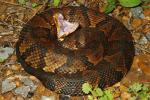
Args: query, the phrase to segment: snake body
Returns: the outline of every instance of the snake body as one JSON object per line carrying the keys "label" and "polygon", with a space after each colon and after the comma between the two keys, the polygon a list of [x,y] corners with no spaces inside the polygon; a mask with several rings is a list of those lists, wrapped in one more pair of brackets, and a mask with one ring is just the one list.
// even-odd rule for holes
{"label": "snake body", "polygon": [[[25,71],[34,76],[38,78],[43,84],[47,88],[58,93],[62,94],[75,96],[76,95],[85,95],[82,91],[82,84],[86,82],[90,83],[93,86],[98,86],[104,88],[112,85],[117,82],[121,81],[121,80],[127,73],[130,69],[133,60],[134,54],[133,38],[130,33],[124,25],[117,20],[109,16],[94,10],[83,7],[65,7],[61,8],[52,8],[34,16],[23,28],[16,44],[16,53],[18,60],[21,64]],[[79,27],[69,35],[65,37],[63,41],[59,41],[57,35],[57,27],[55,23],[54,16],[56,14],[61,14],[66,21],[73,23],[78,23]]]}

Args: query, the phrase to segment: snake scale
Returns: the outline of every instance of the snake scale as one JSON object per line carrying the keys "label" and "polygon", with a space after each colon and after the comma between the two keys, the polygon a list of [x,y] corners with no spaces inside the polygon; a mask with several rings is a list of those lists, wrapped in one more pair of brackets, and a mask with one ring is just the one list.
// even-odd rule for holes
{"label": "snake scale", "polygon": [[74,96],[85,95],[82,91],[82,84],[86,82],[90,83],[93,86],[98,86],[102,88],[105,88],[112,85],[117,82],[121,81],[121,80],[127,73],[130,69],[133,60],[134,54],[134,48],[132,35],[130,33],[124,25],[114,18],[98,11],[94,10],[84,7],[71,7],[53,8],[49,9],[36,15],[24,25],[18,40],[16,44],[16,53],[18,60],[21,64],[25,71],[39,79],[45,87],[57,93],[62,94]]}

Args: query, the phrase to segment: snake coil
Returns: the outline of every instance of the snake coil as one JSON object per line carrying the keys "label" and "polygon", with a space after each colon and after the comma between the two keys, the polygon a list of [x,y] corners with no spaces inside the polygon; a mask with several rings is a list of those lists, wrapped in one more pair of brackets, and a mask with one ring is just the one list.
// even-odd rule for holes
{"label": "snake coil", "polygon": [[102,88],[108,87],[121,80],[127,73],[130,69],[133,60],[134,54],[133,38],[129,31],[125,27],[124,25],[117,20],[109,16],[94,10],[89,9],[85,7],[64,7],[62,8],[52,8],[34,16],[23,28],[20,35],[19,39],[16,44],[16,53],[18,60],[21,64],[25,71],[34,76],[38,78],[43,84],[47,88],[58,93],[62,94],[75,96],[76,95],[84,95],[81,88],[83,83],[88,82],[94,86],[98,86]]}

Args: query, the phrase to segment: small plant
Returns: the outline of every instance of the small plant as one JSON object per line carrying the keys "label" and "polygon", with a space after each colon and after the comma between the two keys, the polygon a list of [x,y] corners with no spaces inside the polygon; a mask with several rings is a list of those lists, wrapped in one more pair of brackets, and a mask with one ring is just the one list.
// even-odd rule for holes
{"label": "small plant", "polygon": [[57,7],[60,3],[61,0],[53,0],[53,5]]}
{"label": "small plant", "polygon": [[132,94],[131,98],[128,99],[130,100],[137,100],[135,99],[144,100],[149,100],[150,98],[150,91],[147,84],[135,83],[133,85],[129,86],[128,91],[128,92]]}
{"label": "small plant", "polygon": [[113,96],[111,92],[108,90],[101,91],[103,90],[99,88],[98,87],[94,88],[88,83],[84,83],[82,86],[82,91],[86,94],[90,94],[88,96],[88,100],[113,100]]}
{"label": "small plant", "polygon": [[107,4],[108,2],[106,9],[105,7],[105,11],[103,12],[108,13],[112,12],[112,11],[116,6],[116,0],[107,0]]}
{"label": "small plant", "polygon": [[28,0],[18,0],[18,3],[22,5],[25,5],[27,1],[28,3]]}
{"label": "small plant", "polygon": [[125,7],[134,7],[139,5],[139,3],[140,5],[142,1],[140,0],[119,0],[120,4],[121,5]]}
{"label": "small plant", "polygon": [[107,0],[108,3],[106,7],[104,12],[107,13],[111,13],[109,12],[113,11],[117,4],[118,1],[120,5],[124,7],[133,7],[137,6],[143,2],[140,0]]}
{"label": "small plant", "polygon": [[[27,6],[27,3],[30,1],[28,0],[18,0],[18,3],[23,6]],[[34,8],[38,6],[38,5],[39,4],[35,3],[30,4],[32,5],[32,8]]]}

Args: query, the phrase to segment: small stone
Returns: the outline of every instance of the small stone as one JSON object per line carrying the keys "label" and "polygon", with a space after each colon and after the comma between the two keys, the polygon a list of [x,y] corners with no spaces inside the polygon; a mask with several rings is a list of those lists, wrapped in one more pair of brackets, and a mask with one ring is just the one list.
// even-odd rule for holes
{"label": "small stone", "polygon": [[150,33],[149,31],[146,35],[146,36],[150,41]]}
{"label": "small stone", "polygon": [[13,80],[7,79],[3,81],[2,82],[2,93],[5,93],[14,89],[15,87],[16,89],[16,84],[13,82],[11,81]]}
{"label": "small stone", "polygon": [[70,97],[71,96],[65,95],[61,94],[63,95],[59,95],[59,100],[71,100]]}
{"label": "small stone", "polygon": [[30,90],[30,87],[28,86],[23,86],[16,88],[14,92],[18,95],[20,95],[25,98],[26,98]]}
{"label": "small stone", "polygon": [[42,95],[41,100],[55,100],[55,97],[53,96],[43,96]]}
{"label": "small stone", "polygon": [[14,49],[10,47],[6,47],[4,48],[0,48],[0,62],[4,62],[14,51]]}
{"label": "small stone", "polygon": [[35,84],[32,82],[33,81],[28,78],[26,76],[25,78],[21,78],[21,82],[22,82],[26,85],[31,86]]}
{"label": "small stone", "polygon": [[133,28],[137,28],[142,24],[142,20],[138,18],[134,18],[132,22],[132,26]]}
{"label": "small stone", "polygon": [[30,78],[22,78],[21,80],[24,84],[25,85],[26,85],[31,87],[31,91],[32,93],[35,89],[36,90],[37,87]]}
{"label": "small stone", "polygon": [[139,15],[139,18],[144,19],[145,17],[145,15],[143,13]]}
{"label": "small stone", "polygon": [[132,33],[132,35],[136,43],[140,38],[141,34],[139,32],[136,32]]}
{"label": "small stone", "polygon": [[144,19],[145,17],[143,13],[143,8],[141,7],[134,7],[136,8],[131,8],[131,10],[130,10],[133,17],[138,18]]}
{"label": "small stone", "polygon": [[148,42],[147,38],[144,36],[139,40],[139,42],[138,43],[142,45],[149,43]]}

